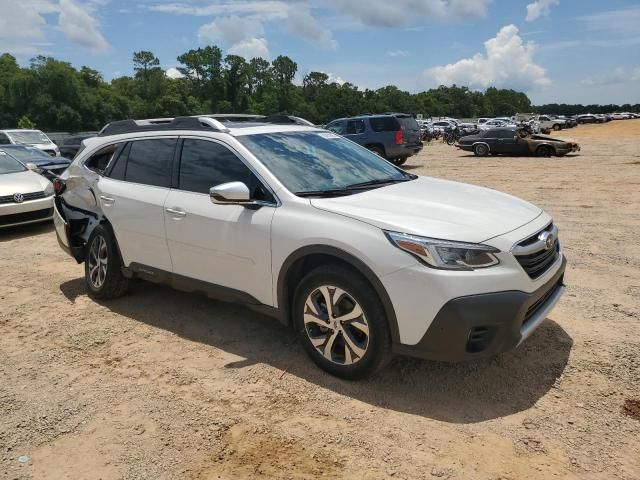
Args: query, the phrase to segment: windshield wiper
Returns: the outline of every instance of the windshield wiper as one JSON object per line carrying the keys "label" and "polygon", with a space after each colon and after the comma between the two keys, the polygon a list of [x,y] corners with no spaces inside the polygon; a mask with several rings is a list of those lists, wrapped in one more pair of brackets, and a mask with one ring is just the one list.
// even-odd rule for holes
{"label": "windshield wiper", "polygon": [[363,182],[350,185],[344,188],[349,190],[353,190],[357,189],[370,187],[375,186],[382,186],[389,185],[397,183],[401,183],[412,180],[416,178],[416,176],[408,176],[408,177],[397,179],[380,179]]}
{"label": "windshield wiper", "polygon": [[295,195],[302,197],[328,197],[345,196],[353,194],[354,192],[347,189],[344,188],[340,189],[333,189],[313,191],[307,191],[295,192]]}

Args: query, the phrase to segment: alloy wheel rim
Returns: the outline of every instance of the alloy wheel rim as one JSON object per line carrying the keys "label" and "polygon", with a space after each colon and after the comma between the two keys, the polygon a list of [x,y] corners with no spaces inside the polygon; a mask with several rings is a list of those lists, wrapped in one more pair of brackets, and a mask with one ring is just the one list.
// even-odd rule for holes
{"label": "alloy wheel rim", "polygon": [[105,281],[107,272],[108,262],[108,253],[106,240],[100,235],[95,237],[91,245],[89,255],[89,279],[93,288],[101,288]]}
{"label": "alloy wheel rim", "polygon": [[331,362],[340,365],[352,365],[361,360],[367,352],[370,336],[368,321],[362,308],[354,298],[344,290],[338,287],[330,285],[324,285],[315,289],[308,295],[304,307],[304,322],[306,334],[318,353]]}

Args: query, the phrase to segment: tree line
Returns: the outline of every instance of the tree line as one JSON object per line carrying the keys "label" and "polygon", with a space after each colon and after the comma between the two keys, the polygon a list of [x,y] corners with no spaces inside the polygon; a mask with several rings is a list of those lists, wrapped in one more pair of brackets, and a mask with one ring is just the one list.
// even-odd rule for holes
{"label": "tree line", "polygon": [[[20,67],[15,58],[7,53],[0,56],[0,127],[34,126],[47,131],[68,131],[97,130],[110,121],[129,118],[148,118],[215,113],[289,114],[301,116],[315,123],[322,124],[336,118],[365,113],[377,113],[393,111],[437,117],[446,116],[461,118],[509,116],[519,112],[532,112],[534,108],[526,94],[508,89],[487,88],[483,93],[458,86],[443,86],[415,94],[409,93],[391,85],[376,90],[362,89],[351,83],[335,83],[326,73],[314,71],[304,74],[301,85],[294,82],[298,73],[298,63],[286,56],[279,56],[272,61],[256,57],[248,61],[238,55],[225,55],[216,45],[190,50],[177,58],[181,78],[168,78],[154,52],[140,51],[133,54],[134,75],[118,77],[107,83],[100,72],[86,66],[76,69],[69,63],[43,56],[34,57],[27,68]],[[609,111],[620,110],[618,106],[595,107],[591,106],[547,105],[538,109],[545,113],[580,113],[584,110],[599,113],[599,107]],[[625,110],[640,111],[640,106],[625,106]]]}

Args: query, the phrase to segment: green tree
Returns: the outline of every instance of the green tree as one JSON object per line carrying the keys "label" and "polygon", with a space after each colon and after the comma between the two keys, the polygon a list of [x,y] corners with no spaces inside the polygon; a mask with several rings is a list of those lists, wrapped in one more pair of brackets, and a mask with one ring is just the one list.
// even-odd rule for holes
{"label": "green tree", "polygon": [[18,121],[18,128],[23,129],[34,129],[36,128],[36,124],[29,119],[26,115],[23,115]]}

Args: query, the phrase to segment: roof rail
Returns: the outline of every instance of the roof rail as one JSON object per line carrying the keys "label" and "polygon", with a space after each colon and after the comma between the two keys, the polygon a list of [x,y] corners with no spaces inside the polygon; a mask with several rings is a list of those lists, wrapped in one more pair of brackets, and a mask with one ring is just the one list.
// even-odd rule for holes
{"label": "roof rail", "polygon": [[175,118],[162,118],[138,120],[124,120],[112,122],[104,126],[97,136],[108,136],[138,132],[148,132],[170,130],[200,130],[224,132],[230,132],[219,120],[206,117],[177,117]]}

